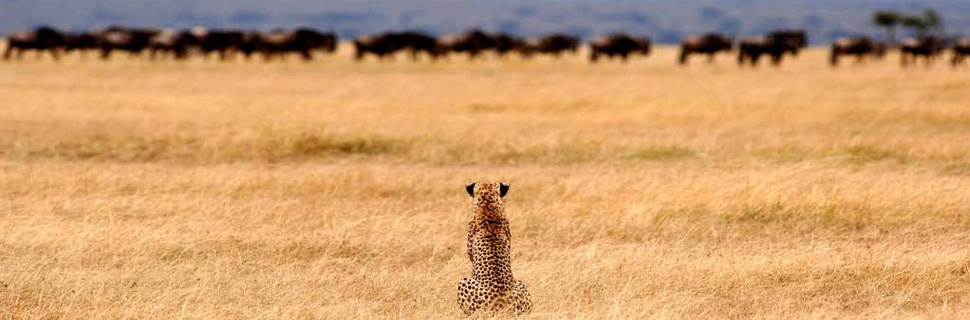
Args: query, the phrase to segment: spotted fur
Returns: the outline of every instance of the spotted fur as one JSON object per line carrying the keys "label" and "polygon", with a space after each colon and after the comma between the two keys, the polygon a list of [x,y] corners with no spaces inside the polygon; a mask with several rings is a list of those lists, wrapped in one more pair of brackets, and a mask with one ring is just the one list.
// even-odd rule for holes
{"label": "spotted fur", "polygon": [[478,312],[524,314],[530,312],[532,307],[531,298],[524,284],[513,277],[510,258],[511,238],[508,221],[505,216],[503,199],[509,189],[509,185],[504,183],[486,182],[469,184],[465,189],[472,198],[473,212],[468,227],[467,251],[472,267],[472,277],[461,280],[458,285],[458,304],[466,316]]}

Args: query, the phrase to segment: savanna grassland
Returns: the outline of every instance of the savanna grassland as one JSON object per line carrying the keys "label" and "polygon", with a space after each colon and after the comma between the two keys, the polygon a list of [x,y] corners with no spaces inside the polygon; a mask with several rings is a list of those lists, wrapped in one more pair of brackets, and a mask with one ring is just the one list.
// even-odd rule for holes
{"label": "savanna grassland", "polygon": [[346,47],[338,56],[304,63],[294,58],[284,62],[150,61],[120,56],[110,62],[72,56],[58,63],[32,57],[0,65],[0,318],[95,319],[460,318],[454,285],[471,271],[463,245],[470,206],[463,184],[478,180],[505,180],[511,184],[507,207],[513,235],[513,269],[533,293],[535,319],[610,318],[638,319],[967,318],[970,311],[970,68],[955,70],[943,65],[902,70],[895,54],[880,62],[829,69],[823,49],[813,49],[780,68],[739,69],[728,55],[709,65],[699,58],[686,68],[675,66],[675,49],[662,47],[651,58],[591,66],[582,58],[470,62],[458,57],[446,62],[352,62]]}

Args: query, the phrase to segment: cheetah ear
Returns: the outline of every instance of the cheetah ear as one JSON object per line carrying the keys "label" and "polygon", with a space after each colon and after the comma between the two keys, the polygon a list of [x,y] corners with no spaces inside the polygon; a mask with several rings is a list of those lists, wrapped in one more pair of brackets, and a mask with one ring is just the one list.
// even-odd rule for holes
{"label": "cheetah ear", "polygon": [[509,184],[505,182],[501,182],[499,186],[500,196],[501,197],[503,197],[508,193],[510,186]]}
{"label": "cheetah ear", "polygon": [[470,196],[474,196],[474,190],[475,184],[473,181],[472,183],[468,183],[465,187],[465,188],[467,192]]}

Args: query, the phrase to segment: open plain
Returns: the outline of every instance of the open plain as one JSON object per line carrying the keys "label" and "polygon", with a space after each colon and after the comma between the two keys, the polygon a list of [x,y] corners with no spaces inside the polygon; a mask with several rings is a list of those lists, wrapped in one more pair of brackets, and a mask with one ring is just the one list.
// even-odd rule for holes
{"label": "open plain", "polygon": [[467,181],[506,180],[512,185],[506,204],[513,234],[513,271],[531,290],[536,309],[528,318],[690,319],[968,318],[970,308],[970,68],[953,69],[940,61],[933,67],[900,68],[896,53],[883,61],[828,67],[825,49],[811,49],[779,68],[737,68],[733,56],[721,56],[711,65],[698,56],[687,68],[675,65],[675,48],[659,48],[650,58],[591,65],[583,57],[468,61],[462,56],[435,63],[408,60],[354,62],[346,45],[337,55],[305,63],[294,57],[282,62],[157,61],[119,56],[108,62],[72,54],[59,62],[29,56],[0,66],[0,319],[95,319],[460,318],[455,285],[471,271],[463,243],[470,206],[463,187]]}

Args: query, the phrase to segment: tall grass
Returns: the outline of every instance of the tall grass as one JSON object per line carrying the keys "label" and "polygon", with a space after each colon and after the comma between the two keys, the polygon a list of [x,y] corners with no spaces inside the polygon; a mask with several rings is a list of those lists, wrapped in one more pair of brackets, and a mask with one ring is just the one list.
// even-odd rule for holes
{"label": "tall grass", "polygon": [[534,296],[535,312],[526,318],[723,319],[964,318],[970,314],[970,235],[970,162],[966,102],[970,100],[970,73],[942,67],[900,70],[893,55],[887,61],[832,69],[825,65],[825,52],[814,49],[779,68],[739,69],[725,56],[711,65],[676,66],[674,48],[661,48],[647,60],[589,65],[582,58],[421,62],[351,62],[346,46],[337,57],[304,63],[295,58],[273,64],[192,60],[186,63],[117,59],[107,63],[72,56],[60,62],[28,60],[0,64],[0,225],[0,318],[32,319],[153,318],[460,318],[454,285],[469,272],[464,240],[469,204],[462,187],[466,181],[505,180],[513,185],[506,202],[513,235],[513,270]]}

